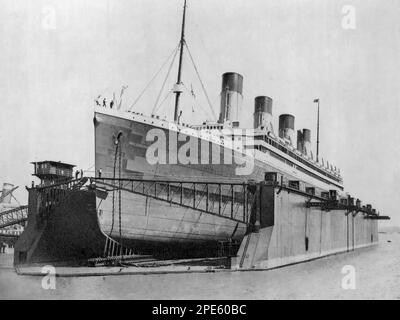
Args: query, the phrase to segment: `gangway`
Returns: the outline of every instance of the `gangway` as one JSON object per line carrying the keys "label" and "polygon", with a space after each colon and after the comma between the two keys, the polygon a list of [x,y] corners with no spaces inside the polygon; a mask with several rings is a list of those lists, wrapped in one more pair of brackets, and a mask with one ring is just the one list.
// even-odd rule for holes
{"label": "gangway", "polygon": [[89,178],[92,186],[95,186],[96,190],[104,191],[108,193],[120,190],[147,197],[172,204],[213,215],[218,216],[244,224],[249,225],[250,221],[251,209],[253,204],[255,187],[248,183],[231,183],[180,181],[170,181],[139,179]]}

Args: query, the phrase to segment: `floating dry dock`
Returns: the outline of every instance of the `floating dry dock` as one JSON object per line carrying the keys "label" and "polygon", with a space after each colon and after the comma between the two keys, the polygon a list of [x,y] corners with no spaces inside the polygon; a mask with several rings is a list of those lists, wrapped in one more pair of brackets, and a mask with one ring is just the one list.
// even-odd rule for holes
{"label": "floating dry dock", "polygon": [[[377,220],[388,218],[380,216],[370,205],[365,206],[345,193],[340,169],[319,157],[319,120],[317,128],[317,151],[314,156],[311,143],[311,130],[304,128],[295,131],[295,115],[279,114],[279,128],[273,129],[272,97],[260,96],[254,98],[254,124],[252,128],[242,128],[243,97],[244,77],[236,72],[226,72],[222,76],[220,116],[197,124],[186,124],[181,121],[181,115],[188,110],[179,103],[185,87],[182,77],[182,58],[185,49],[189,50],[185,33],[186,1],[184,1],[181,38],[178,46],[171,56],[171,67],[179,51],[178,79],[171,91],[175,94],[174,122],[154,114],[147,116],[132,110],[140,96],[128,111],[121,109],[121,98],[118,104],[97,98],[93,116],[95,144],[95,178],[72,179],[73,165],[50,161],[34,163],[36,176],[42,180],[40,185],[29,189],[28,226],[18,241],[15,249],[15,264],[70,262],[81,264],[132,263],[139,264],[173,261],[225,261],[225,267],[237,269],[271,268],[373,245],[378,242]],[[196,66],[190,54],[195,71]]]}
{"label": "floating dry dock", "polygon": [[[222,194],[223,188],[214,188],[212,192],[208,191],[216,183],[174,182],[147,180],[124,180],[124,189],[143,197],[181,207],[185,210],[198,212],[205,215],[219,214],[211,210],[211,206],[230,208],[223,213],[224,218],[246,225],[245,235],[235,243],[229,239],[224,243],[216,242],[213,247],[205,243],[195,248],[187,248],[180,250],[178,242],[174,244],[180,256],[175,255],[175,259],[193,258],[195,254],[186,250],[198,250],[200,258],[224,258],[230,262],[225,266],[234,269],[270,268],[313,259],[336,253],[349,251],[378,244],[378,220],[388,218],[378,215],[371,207],[362,207],[361,202],[352,198],[338,199],[336,192],[332,191],[327,199],[314,195],[311,190],[302,190],[301,185],[293,182],[288,185],[282,183],[278,173],[267,173],[263,182],[259,183],[249,182],[241,185],[241,197],[238,193]],[[46,186],[34,186],[29,189],[28,219],[27,227],[16,243],[14,261],[16,266],[40,263],[94,264],[101,262],[137,261],[144,265],[152,259],[148,255],[153,248],[157,261],[169,258],[159,256],[163,249],[163,245],[142,247],[125,243],[120,244],[120,239],[113,239],[104,233],[101,228],[96,207],[96,197],[110,197],[107,187],[121,185],[122,181],[113,181],[108,179],[83,178]],[[243,210],[240,220],[235,218],[234,214],[237,207]],[[204,198],[206,206],[201,208],[195,198]],[[170,254],[171,247],[166,245],[165,250]]]}

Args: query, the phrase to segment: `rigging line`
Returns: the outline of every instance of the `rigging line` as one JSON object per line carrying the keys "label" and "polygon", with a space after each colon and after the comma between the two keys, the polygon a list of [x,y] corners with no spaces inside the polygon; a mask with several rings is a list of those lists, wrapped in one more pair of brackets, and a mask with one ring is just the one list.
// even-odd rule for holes
{"label": "rigging line", "polygon": [[193,101],[198,103],[193,105],[195,106],[199,106],[201,110],[202,109],[205,112],[207,116],[210,116],[210,113],[204,108],[203,107],[201,104],[196,101],[196,97],[193,92],[193,90],[189,90],[185,84],[183,83],[182,83],[184,88],[185,88],[189,95],[192,96]]}
{"label": "rigging line", "polygon": [[11,197],[17,202],[20,207],[21,205],[20,203],[15,196],[11,193]]}
{"label": "rigging line", "polygon": [[[172,89],[169,94],[166,96],[164,100],[159,107],[160,107],[162,108],[157,108],[157,113],[161,113],[162,109],[163,111],[165,107],[165,104],[170,104],[171,97],[172,97],[171,93],[174,91]],[[165,120],[167,119],[166,116],[164,116]]]}
{"label": "rigging line", "polygon": [[173,57],[167,73],[163,83],[160,91],[157,98],[154,106],[152,110],[151,114],[154,114],[155,109],[156,109],[160,99],[162,93],[165,87],[165,85],[167,81],[173,66],[175,61],[175,59],[177,55],[179,46],[175,52],[174,57]]}
{"label": "rigging line", "polygon": [[[149,82],[140,94],[135,100],[133,104],[130,106],[128,110],[131,111],[132,109],[137,103],[141,98],[145,92],[153,82],[165,66],[172,56],[175,56],[179,48],[180,42],[176,47],[171,53],[165,61],[157,72]],[[174,57],[173,61],[176,58]]]}
{"label": "rigging line", "polygon": [[94,163],[93,165],[89,167],[85,170],[83,171],[88,171],[96,166],[95,165]]}
{"label": "rigging line", "polygon": [[167,94],[162,101],[157,107],[153,109],[152,114],[153,114],[157,111],[158,111],[160,107],[164,104],[167,99],[173,91],[173,89],[171,89]]}
{"label": "rigging line", "polygon": [[[95,164],[92,165],[92,166],[84,170],[85,173],[87,174],[93,172],[95,172],[96,175]],[[94,170],[95,171],[91,171],[92,167]]]}
{"label": "rigging line", "polygon": [[186,89],[190,96],[192,96],[193,100],[197,99],[196,98],[194,94],[193,96],[194,93],[193,90],[189,90],[189,88],[187,88],[187,86],[182,82],[183,87]]}
{"label": "rigging line", "polygon": [[214,119],[217,119],[217,117],[212,106],[211,102],[206,90],[203,82],[201,78],[198,70],[195,63],[190,51],[190,50],[186,42],[185,41],[185,45],[189,54],[189,56],[190,58],[197,75],[201,84],[203,90],[212,113],[214,117]]}

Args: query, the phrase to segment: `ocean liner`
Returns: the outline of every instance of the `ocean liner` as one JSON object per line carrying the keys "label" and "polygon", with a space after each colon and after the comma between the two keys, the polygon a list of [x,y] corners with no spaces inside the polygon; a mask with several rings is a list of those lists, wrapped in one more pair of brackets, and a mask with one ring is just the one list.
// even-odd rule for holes
{"label": "ocean liner", "polygon": [[[100,224],[104,232],[114,238],[136,247],[174,246],[179,242],[179,247],[208,246],[223,241],[240,241],[244,238],[247,228],[243,209],[235,210],[235,219],[230,215],[214,215],[139,194],[126,191],[123,187],[123,181],[151,180],[156,181],[198,183],[204,182],[211,186],[207,194],[231,194],[239,199],[241,193],[224,184],[263,181],[267,172],[278,172],[281,176],[281,183],[287,185],[296,180],[306,191],[324,198],[332,189],[344,197],[343,181],[339,170],[327,163],[321,162],[311,149],[311,131],[307,129],[295,131],[295,116],[287,114],[279,115],[279,130],[273,129],[273,100],[267,96],[256,97],[254,101],[254,128],[241,128],[240,115],[243,105],[243,76],[234,72],[228,72],[222,75],[220,112],[218,121],[190,125],[180,122],[181,109],[180,99],[183,92],[182,70],[182,56],[186,48],[185,31],[186,1],[185,1],[179,50],[179,65],[177,81],[174,87],[175,98],[174,121],[168,121],[156,115],[145,115],[111,106],[96,105],[94,114],[96,178],[110,179],[110,187],[106,196],[96,198]],[[181,197],[193,198],[182,191]],[[201,206],[202,199],[198,199]]]}

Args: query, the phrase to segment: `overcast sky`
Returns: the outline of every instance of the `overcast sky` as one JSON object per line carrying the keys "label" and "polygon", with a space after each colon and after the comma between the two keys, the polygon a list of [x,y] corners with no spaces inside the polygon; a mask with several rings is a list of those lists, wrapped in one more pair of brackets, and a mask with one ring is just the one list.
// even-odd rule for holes
{"label": "overcast sky", "polygon": [[[341,169],[347,191],[378,208],[380,212],[392,216],[395,224],[400,224],[400,215],[397,210],[400,186],[400,60],[400,0],[333,1],[329,0],[276,1],[272,0],[188,0],[187,41],[213,105],[214,113],[219,114],[219,98],[222,72],[236,71],[244,75],[244,105],[241,119],[244,126],[251,126],[255,95],[268,95],[274,99],[273,111],[276,128],[279,114],[290,113],[296,116],[296,128],[311,128],[314,147],[316,138],[316,107],[312,100],[318,96],[321,101],[321,156]],[[0,0],[0,183],[7,181],[21,186],[17,195],[21,202],[26,202],[25,185],[30,185],[32,169],[31,160],[61,160],[90,170],[94,163],[93,128],[93,99],[100,94],[109,98],[124,85],[129,85],[123,100],[123,107],[128,108],[178,44],[183,0],[60,0],[54,1]],[[213,118],[187,54],[184,61],[183,82],[188,89],[193,88],[196,95],[195,102],[187,93],[182,102],[184,122],[196,123]],[[133,109],[150,115],[167,70],[167,66]],[[176,63],[161,98],[167,97],[156,113],[173,118],[173,98],[167,94],[176,79]],[[355,21],[348,21],[349,13],[346,4],[355,10]]]}

